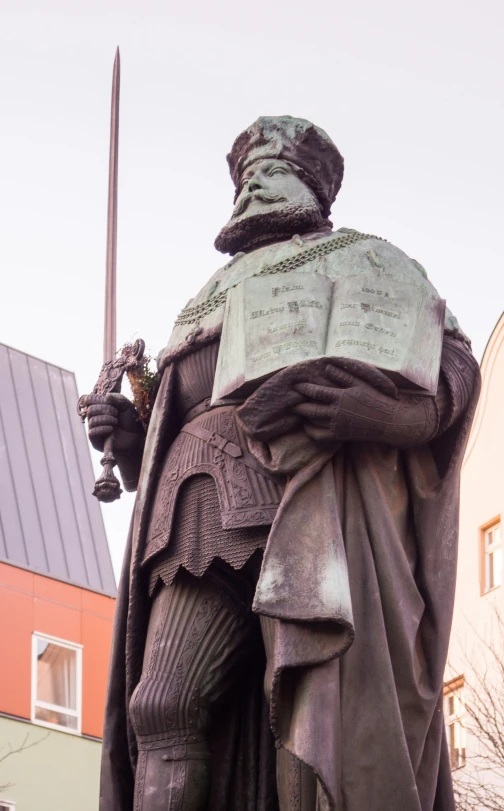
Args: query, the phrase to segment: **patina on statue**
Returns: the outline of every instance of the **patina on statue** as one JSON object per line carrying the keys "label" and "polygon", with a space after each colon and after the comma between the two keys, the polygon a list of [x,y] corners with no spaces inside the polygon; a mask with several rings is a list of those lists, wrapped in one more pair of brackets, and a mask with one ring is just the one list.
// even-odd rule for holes
{"label": "patina on statue", "polygon": [[118,596],[103,749],[101,811],[440,811],[454,810],[442,711],[442,689],[455,583],[460,465],[479,390],[479,369],[453,316],[447,312],[437,397],[402,394],[384,373],[366,364],[329,360],[305,361],[275,373],[244,401],[210,407],[227,291],[254,273],[287,273],[293,267],[335,278],[344,271],[369,272],[370,263],[432,291],[422,267],[386,241],[348,229],[333,230],[328,217],[343,177],[343,158],[327,135],[306,120],[262,117],[236,139],[228,160],[236,191],[233,216],[217,237],[216,248],[233,255],[180,314],[166,349],[159,356],[160,385],[146,438],[127,399],[117,394],[88,397],[89,435],[97,449],[113,431],[115,452],[125,487],[138,493]]}

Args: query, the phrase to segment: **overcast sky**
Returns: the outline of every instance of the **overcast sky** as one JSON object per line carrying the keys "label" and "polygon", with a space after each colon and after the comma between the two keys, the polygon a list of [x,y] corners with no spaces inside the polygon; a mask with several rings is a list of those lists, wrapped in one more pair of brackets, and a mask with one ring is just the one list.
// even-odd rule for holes
{"label": "overcast sky", "polygon": [[[119,44],[122,58],[118,256],[118,344],[141,335],[153,356],[165,345],[177,313],[224,260],[213,248],[214,237],[231,212],[233,190],[224,158],[236,135],[259,116],[288,114],[310,119],[330,133],[346,159],[345,181],[333,211],[333,223],[383,236],[420,261],[472,340],[478,359],[504,307],[503,236],[503,5],[501,0],[423,0],[339,0],[227,2],[220,0],[179,3],[123,0],[0,0],[0,341],[76,372],[80,393],[92,390],[102,362],[103,313],[110,94],[114,50]],[[123,496],[120,503],[103,507],[116,572],[120,564],[132,498]]]}

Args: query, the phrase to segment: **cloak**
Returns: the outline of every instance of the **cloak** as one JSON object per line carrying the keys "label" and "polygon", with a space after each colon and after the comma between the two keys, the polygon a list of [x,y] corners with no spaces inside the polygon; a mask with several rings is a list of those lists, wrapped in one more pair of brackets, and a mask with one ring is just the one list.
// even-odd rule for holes
{"label": "cloak", "polygon": [[[479,392],[479,369],[453,316],[447,312],[441,370],[454,406],[463,403],[450,427],[426,445],[400,449],[369,442],[347,442],[330,453],[299,446],[289,458],[272,443],[261,458],[265,465],[292,473],[267,543],[253,610],[269,619],[270,649],[265,680],[269,698],[269,723],[277,746],[285,747],[312,768],[319,781],[319,808],[334,811],[454,811],[442,708],[443,674],[447,652],[455,588],[460,468]],[[148,432],[132,523],[117,600],[102,756],[101,811],[132,811],[136,745],[128,714],[129,700],[140,677],[150,605],[140,567],[152,500],[164,454],[179,431],[174,406],[176,360],[219,337],[227,289],[255,272],[317,272],[335,278],[346,272],[369,272],[369,262],[378,262],[392,275],[432,289],[421,266],[386,241],[343,228],[334,234],[270,246],[235,258],[216,274],[178,317],[171,339],[158,360],[162,378]],[[236,695],[237,706],[228,707],[220,761],[215,764],[221,787],[212,797],[209,811],[268,811],[276,808],[270,741],[258,687],[260,674],[251,675],[247,698]],[[253,424],[253,409],[241,409],[244,425]],[[260,458],[260,447],[250,449]]]}

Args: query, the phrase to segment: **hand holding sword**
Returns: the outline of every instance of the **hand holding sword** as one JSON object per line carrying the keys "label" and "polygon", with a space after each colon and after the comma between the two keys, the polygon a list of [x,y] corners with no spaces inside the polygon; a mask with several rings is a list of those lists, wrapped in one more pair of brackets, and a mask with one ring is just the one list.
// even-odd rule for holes
{"label": "hand holding sword", "polygon": [[104,363],[97,382],[91,395],[82,395],[78,403],[78,411],[83,421],[88,418],[88,436],[94,448],[104,453],[101,463],[104,469],[102,474],[95,484],[93,493],[101,502],[110,502],[119,498],[122,491],[118,480],[112,470],[117,461],[116,455],[129,457],[139,450],[143,442],[144,433],[134,406],[126,397],[120,394],[122,378],[124,374],[133,370],[141,365],[145,346],[144,342],[140,339],[131,345],[125,345],[120,354],[115,360]]}
{"label": "hand holding sword", "polygon": [[97,382],[91,395],[83,395],[78,401],[78,412],[84,422],[88,416],[89,438],[92,446],[104,453],[101,463],[103,467],[103,473],[96,482],[93,493],[101,502],[111,502],[119,498],[122,491],[118,480],[112,470],[116,462],[116,454],[127,458],[138,450],[143,440],[143,431],[134,405],[120,393],[122,378],[125,373],[141,368],[145,345],[140,338],[133,344],[126,344],[116,358],[116,271],[118,148],[120,79],[120,56],[117,48],[113,72],[111,117],[108,205],[104,348],[104,362]]}

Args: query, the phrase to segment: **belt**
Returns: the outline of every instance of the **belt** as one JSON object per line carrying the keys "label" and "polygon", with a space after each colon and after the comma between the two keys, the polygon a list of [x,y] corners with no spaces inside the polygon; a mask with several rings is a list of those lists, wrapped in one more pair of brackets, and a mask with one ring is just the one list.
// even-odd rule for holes
{"label": "belt", "polygon": [[191,434],[198,437],[212,446],[217,448],[221,451],[235,458],[243,456],[243,453],[240,447],[215,432],[211,432],[204,428],[198,425],[189,424],[181,427],[181,432]]}
{"label": "belt", "polygon": [[211,398],[208,397],[188,410],[183,416],[182,421],[184,425],[190,422],[201,414],[211,410],[213,408],[219,408],[231,406],[238,406],[243,404],[243,399],[232,400],[228,400],[224,403],[213,407],[211,405]]}
{"label": "belt", "polygon": [[209,397],[197,404],[187,411],[182,420],[184,425],[190,422],[198,416],[203,413],[210,410],[211,406],[210,407],[211,398]]}
{"label": "belt", "polygon": [[212,432],[198,425],[193,425],[192,423],[183,426],[180,431],[195,436],[212,446],[234,458],[239,458],[242,463],[267,478],[280,485],[285,484],[285,477],[270,472],[263,468],[250,453],[242,450],[239,446],[223,437],[215,432]]}

